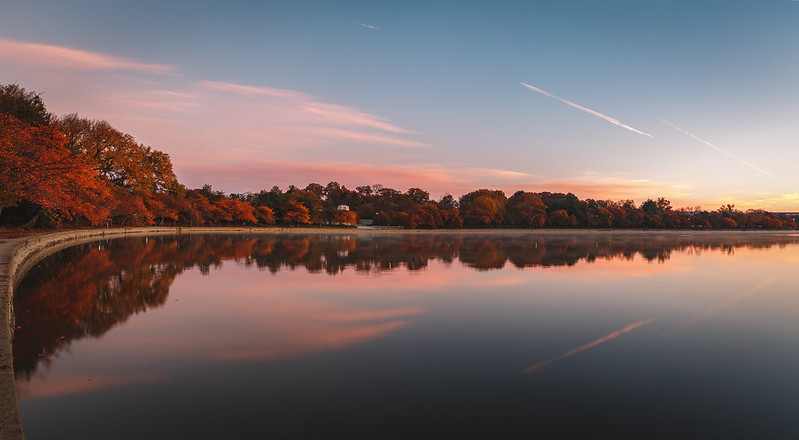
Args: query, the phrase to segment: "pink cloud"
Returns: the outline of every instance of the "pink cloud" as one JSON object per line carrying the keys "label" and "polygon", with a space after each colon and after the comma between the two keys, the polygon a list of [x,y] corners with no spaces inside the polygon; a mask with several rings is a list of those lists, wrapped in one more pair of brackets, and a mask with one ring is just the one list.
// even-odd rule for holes
{"label": "pink cloud", "polygon": [[58,68],[83,71],[98,70],[112,70],[135,71],[144,73],[167,74],[174,74],[174,68],[168,65],[143,63],[128,59],[98,53],[58,46],[34,43],[21,42],[4,39],[0,39],[0,57],[23,63]]}

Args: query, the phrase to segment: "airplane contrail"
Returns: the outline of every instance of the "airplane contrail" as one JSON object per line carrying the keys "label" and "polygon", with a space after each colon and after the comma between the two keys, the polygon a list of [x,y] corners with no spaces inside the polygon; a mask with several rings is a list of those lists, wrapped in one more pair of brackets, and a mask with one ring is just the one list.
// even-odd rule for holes
{"label": "airplane contrail", "polygon": [[631,131],[651,138],[654,137],[650,134],[643,132],[625,124],[611,117],[572,102],[526,83],[522,82],[520,83],[529,89],[544,95],[558,100],[568,105],[603,119],[611,123]]}
{"label": "airplane contrail", "polygon": [[572,349],[558,356],[536,363],[525,368],[520,372],[523,374],[528,374],[533,373],[550,364],[567,357],[581,352],[600,344],[616,338],[625,333],[647,324],[653,322],[655,318],[650,318],[650,319],[637,322],[629,325],[619,330],[613,332],[603,337],[584,345]]}
{"label": "airplane contrail", "polygon": [[663,119],[659,119],[664,123],[679,131],[700,142],[720,152],[725,154],[734,159],[776,180],[777,178],[771,173],[739,157],[707,141],[698,137],[667,121]]}

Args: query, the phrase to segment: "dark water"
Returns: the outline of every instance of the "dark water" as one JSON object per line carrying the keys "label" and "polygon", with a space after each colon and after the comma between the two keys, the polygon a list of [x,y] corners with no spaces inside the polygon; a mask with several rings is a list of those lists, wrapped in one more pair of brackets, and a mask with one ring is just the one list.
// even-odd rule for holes
{"label": "dark water", "polygon": [[23,281],[16,293],[15,369],[25,431],[29,439],[410,438],[799,438],[799,247],[793,234],[599,234],[534,234],[343,236],[193,236],[121,239],[78,246],[43,260]]}

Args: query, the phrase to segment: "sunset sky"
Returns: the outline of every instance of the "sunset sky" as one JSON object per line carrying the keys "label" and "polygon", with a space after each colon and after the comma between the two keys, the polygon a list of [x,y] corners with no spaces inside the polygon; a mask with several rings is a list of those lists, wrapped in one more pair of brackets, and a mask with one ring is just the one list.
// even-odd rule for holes
{"label": "sunset sky", "polygon": [[799,1],[784,0],[432,1],[182,1],[10,0],[0,15],[0,81],[40,92],[50,111],[104,119],[143,143],[170,154],[179,179],[190,188],[208,183],[225,192],[242,192],[335,180],[349,187],[379,183],[403,191],[415,186],[429,190],[435,199],[447,193],[458,196],[478,188],[573,192],[580,198],[644,200],[664,195],[675,205],[716,209],[721,203],[780,211],[799,210]]}

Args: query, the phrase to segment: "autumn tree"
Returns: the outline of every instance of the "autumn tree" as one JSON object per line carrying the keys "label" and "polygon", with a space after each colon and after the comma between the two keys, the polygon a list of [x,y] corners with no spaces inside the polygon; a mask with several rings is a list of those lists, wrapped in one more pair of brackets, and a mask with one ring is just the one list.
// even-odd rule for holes
{"label": "autumn tree", "polygon": [[[26,199],[42,208],[29,223],[33,224],[42,210],[70,219],[76,216],[84,216],[96,224],[103,220],[103,216],[109,192],[103,180],[94,173],[89,162],[83,157],[70,151],[66,145],[66,139],[56,127],[29,125],[8,114],[0,114],[0,212],[5,207],[13,206]],[[91,203],[90,198],[96,198],[98,203]]]}
{"label": "autumn tree", "polygon": [[419,188],[409,188],[406,194],[417,206],[421,206],[429,201],[429,193]]}
{"label": "autumn tree", "polygon": [[338,212],[339,214],[338,221],[340,224],[351,225],[357,223],[357,213],[353,211],[349,210],[339,210]]}
{"label": "autumn tree", "polygon": [[[575,194],[571,193],[564,194],[558,193],[542,192],[540,195],[543,202],[546,206],[548,217],[555,211],[562,210],[568,215],[574,218],[578,223],[587,224],[587,206],[586,202],[579,199]],[[556,217],[560,217],[558,214]]]}
{"label": "autumn tree", "polygon": [[323,202],[319,196],[315,193],[310,191],[295,188],[291,188],[286,194],[287,200],[299,202],[307,209],[309,216],[309,223],[320,224],[324,221],[330,221],[332,215],[334,215],[334,209],[332,213],[328,207],[327,211]]}
{"label": "autumn tree", "polygon": [[276,220],[274,213],[269,207],[265,206],[257,206],[255,210],[254,214],[259,224],[270,225],[275,224]]}
{"label": "autumn tree", "polygon": [[460,214],[463,218],[464,224],[472,226],[497,226],[502,224],[505,213],[505,206],[507,202],[504,192],[485,189],[481,189],[462,196],[459,202],[460,210]]}
{"label": "autumn tree", "polygon": [[308,208],[298,201],[294,200],[289,200],[282,208],[283,212],[282,216],[282,220],[290,225],[301,224],[310,224],[310,217]]}
{"label": "autumn tree", "polygon": [[548,225],[555,227],[573,227],[577,226],[577,220],[575,216],[569,213],[564,209],[561,209],[550,212],[548,215]]}
{"label": "autumn tree", "polygon": [[214,205],[218,211],[220,220],[224,220],[228,222],[244,222],[249,221],[254,223],[258,221],[253,214],[255,210],[249,203],[240,200],[236,198],[228,198],[215,202]]}
{"label": "autumn tree", "polygon": [[531,228],[539,228],[544,226],[547,218],[546,207],[538,194],[530,192],[518,191],[509,198],[506,205],[507,221],[509,225],[526,227]]}
{"label": "autumn tree", "polygon": [[444,210],[451,210],[459,208],[458,200],[456,200],[451,194],[447,194],[439,200],[438,205],[439,209]]}
{"label": "autumn tree", "polygon": [[40,95],[34,92],[26,90],[16,84],[0,85],[0,112],[12,116],[22,122],[30,125],[39,126],[49,125],[53,116],[48,112]]}

